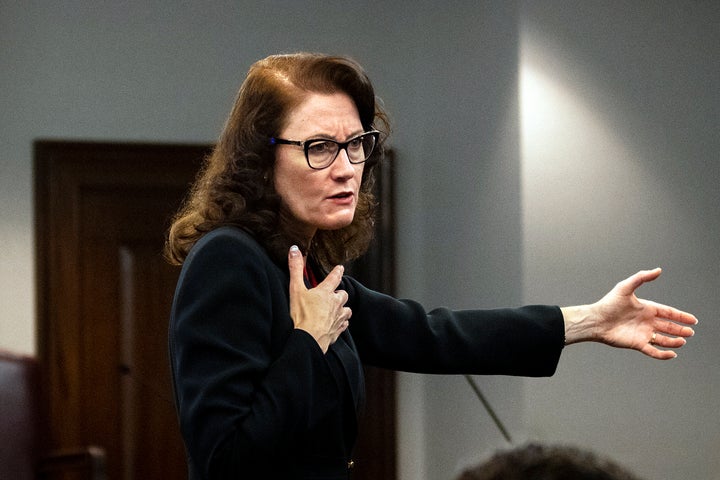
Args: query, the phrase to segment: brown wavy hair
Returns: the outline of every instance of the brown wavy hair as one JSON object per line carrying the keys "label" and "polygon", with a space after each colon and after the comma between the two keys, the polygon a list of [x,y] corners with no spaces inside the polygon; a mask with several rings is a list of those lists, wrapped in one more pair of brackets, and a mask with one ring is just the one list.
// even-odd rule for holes
{"label": "brown wavy hair", "polygon": [[[256,238],[276,261],[284,261],[290,246],[295,243],[325,268],[353,260],[364,253],[372,240],[376,202],[372,192],[375,168],[382,155],[382,144],[390,127],[387,116],[377,101],[372,84],[362,67],[351,58],[309,53],[270,56],[253,64],[236,97],[234,105],[216,146],[207,158],[185,202],[173,219],[165,247],[165,254],[170,263],[181,264],[194,244],[205,234],[220,226],[231,225],[244,229]],[[345,92],[355,102],[363,128],[367,131],[374,128],[384,132],[372,157],[366,162],[354,219],[349,226],[336,230],[318,230],[309,246],[292,228],[281,207],[282,201],[274,187],[275,150],[268,140],[280,134],[290,113],[301,104],[310,93],[332,93]]]}

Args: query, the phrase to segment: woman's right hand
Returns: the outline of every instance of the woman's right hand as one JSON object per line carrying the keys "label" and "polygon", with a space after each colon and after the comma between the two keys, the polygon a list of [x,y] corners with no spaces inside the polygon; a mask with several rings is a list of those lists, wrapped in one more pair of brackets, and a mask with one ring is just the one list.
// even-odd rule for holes
{"label": "woman's right hand", "polygon": [[336,266],[316,288],[307,289],[304,280],[304,259],[298,248],[294,246],[289,251],[288,260],[290,279],[289,289],[290,303],[290,314],[296,328],[308,332],[318,343],[325,354],[330,345],[334,343],[343,331],[347,329],[352,312],[350,308],[345,306],[349,295],[343,290],[336,290],[341,281],[344,270],[342,266]]}

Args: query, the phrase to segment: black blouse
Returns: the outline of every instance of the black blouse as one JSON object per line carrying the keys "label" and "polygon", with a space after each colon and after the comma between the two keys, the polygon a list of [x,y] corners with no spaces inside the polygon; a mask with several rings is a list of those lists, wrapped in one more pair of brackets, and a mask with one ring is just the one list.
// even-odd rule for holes
{"label": "black blouse", "polygon": [[348,292],[348,306],[353,310],[351,325],[324,354],[314,339],[306,332],[296,329],[289,314],[289,277],[287,265],[276,264],[250,235],[234,227],[222,227],[204,236],[191,251],[182,268],[173,303],[169,333],[172,375],[180,426],[188,454],[191,479],[266,478],[303,479],[339,479],[348,477],[348,465],[357,432],[357,410],[362,407],[364,392],[362,364],[412,372],[451,374],[493,374],[548,376],[554,373],[564,342],[564,324],[558,306],[532,306],[510,309],[453,311],[442,307],[428,312],[417,302],[397,299],[369,290],[347,275],[338,287]]}

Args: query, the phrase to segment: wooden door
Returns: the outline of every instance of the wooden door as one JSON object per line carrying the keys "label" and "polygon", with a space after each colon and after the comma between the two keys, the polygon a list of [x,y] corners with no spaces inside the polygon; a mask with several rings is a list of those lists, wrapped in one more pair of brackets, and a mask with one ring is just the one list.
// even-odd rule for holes
{"label": "wooden door", "polygon": [[167,322],[177,271],[162,260],[162,248],[171,213],[177,209],[207,150],[207,146],[175,146],[85,143],[37,142],[36,147],[36,193],[38,264],[38,353],[47,379],[45,396],[50,422],[50,446],[58,448],[69,445],[96,444],[106,449],[109,480],[186,478],[186,463],[173,406],[167,349]]}
{"label": "wooden door", "polygon": [[[35,146],[38,321],[38,353],[46,379],[44,397],[50,423],[50,446],[56,448],[73,445],[97,444],[106,450],[109,480],[186,479],[185,457],[173,404],[167,349],[167,326],[171,301],[179,269],[169,265],[161,258],[164,239],[172,213],[176,211],[209,148],[203,145],[115,144],[109,143],[38,141]],[[394,378],[387,372],[373,370],[368,373],[368,404],[370,409],[360,441],[358,456],[369,461],[359,463],[356,478],[394,478]]]}

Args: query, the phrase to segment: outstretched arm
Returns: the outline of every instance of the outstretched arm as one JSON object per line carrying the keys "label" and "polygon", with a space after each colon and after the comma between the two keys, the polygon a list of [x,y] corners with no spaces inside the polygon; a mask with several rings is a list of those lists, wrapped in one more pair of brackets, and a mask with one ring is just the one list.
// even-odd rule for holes
{"label": "outstretched arm", "polygon": [[561,308],[565,321],[566,345],[586,341],[594,341],[617,347],[637,350],[653,358],[665,360],[675,358],[678,354],[673,350],[683,346],[686,342],[685,338],[694,335],[694,330],[686,325],[696,325],[697,319],[691,314],[672,307],[637,298],[634,292],[643,284],[657,279],[661,273],[661,269],[657,268],[653,270],[641,271],[620,282],[607,294],[595,304]]}

